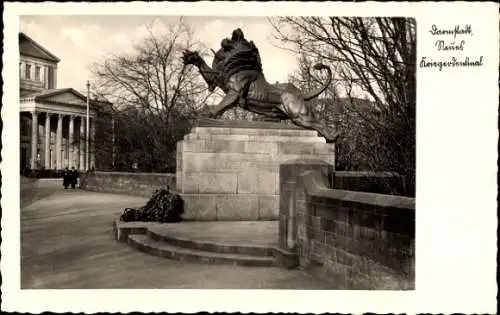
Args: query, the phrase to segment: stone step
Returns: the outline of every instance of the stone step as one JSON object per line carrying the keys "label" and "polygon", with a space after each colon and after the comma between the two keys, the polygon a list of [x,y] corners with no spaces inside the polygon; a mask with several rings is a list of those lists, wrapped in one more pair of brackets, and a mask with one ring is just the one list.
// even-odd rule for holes
{"label": "stone step", "polygon": [[270,247],[255,245],[239,244],[224,242],[211,242],[198,240],[194,240],[183,237],[175,236],[175,237],[167,235],[168,231],[164,229],[152,227],[148,229],[147,233],[151,239],[158,241],[167,243],[174,246],[208,252],[233,254],[237,254],[264,257],[273,257],[274,249]]}
{"label": "stone step", "polygon": [[183,248],[152,239],[147,235],[129,235],[128,242],[131,246],[150,254],[161,257],[177,260],[192,262],[199,262],[209,264],[230,264],[244,266],[275,266],[275,259],[272,257],[262,257],[249,255],[222,253],[217,253],[192,249],[190,248]]}

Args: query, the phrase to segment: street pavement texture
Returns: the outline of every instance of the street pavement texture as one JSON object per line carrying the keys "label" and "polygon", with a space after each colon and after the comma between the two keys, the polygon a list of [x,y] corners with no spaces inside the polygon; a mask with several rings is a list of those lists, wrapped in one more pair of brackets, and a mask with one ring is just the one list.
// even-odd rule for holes
{"label": "street pavement texture", "polygon": [[126,207],[133,207],[145,204],[147,198],[122,195],[98,193],[79,190],[65,190],[60,185],[21,182],[21,289],[275,289],[316,290],[331,289],[328,284],[317,279],[300,270],[289,270],[272,267],[246,267],[227,265],[208,265],[170,260],[140,252],[113,239],[112,220]]}

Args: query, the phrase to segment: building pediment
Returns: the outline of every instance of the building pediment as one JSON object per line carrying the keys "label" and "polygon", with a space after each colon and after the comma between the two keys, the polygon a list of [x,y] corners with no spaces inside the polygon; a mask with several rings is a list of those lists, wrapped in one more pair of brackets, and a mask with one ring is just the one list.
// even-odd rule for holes
{"label": "building pediment", "polygon": [[19,33],[19,44],[20,54],[23,55],[58,63],[60,59],[36,42],[24,33]]}
{"label": "building pediment", "polygon": [[64,89],[62,90],[57,90],[53,92],[44,93],[38,94],[40,95],[35,96],[35,101],[43,103],[43,102],[52,103],[64,104],[80,106],[86,106],[86,97],[80,93],[72,89]]}
{"label": "building pediment", "polygon": [[[33,102],[41,104],[55,104],[65,106],[77,107],[84,108],[87,106],[87,100],[86,96],[75,90],[71,88],[62,89],[48,90],[27,95],[23,96],[21,99],[21,103],[29,102]],[[94,109],[97,105],[91,100],[90,107]]]}
{"label": "building pediment", "polygon": [[[87,102],[87,98],[81,93],[71,88],[64,89],[48,90],[45,91],[22,96],[20,100],[20,110],[22,111],[39,110],[53,112],[60,112],[77,114],[86,112]],[[90,110],[93,114],[96,111],[107,110],[112,106],[110,102],[90,100]]]}

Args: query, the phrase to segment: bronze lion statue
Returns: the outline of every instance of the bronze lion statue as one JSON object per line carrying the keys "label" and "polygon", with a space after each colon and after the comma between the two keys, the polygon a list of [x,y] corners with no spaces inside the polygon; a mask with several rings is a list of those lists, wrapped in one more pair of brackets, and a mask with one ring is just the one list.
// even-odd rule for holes
{"label": "bronze lion statue", "polygon": [[198,52],[186,50],[183,54],[183,61],[185,65],[192,65],[196,66],[212,92],[217,86],[226,94],[222,101],[205,115],[212,118],[218,118],[227,110],[239,106],[249,111],[275,119],[282,120],[290,119],[296,125],[308,129],[315,130],[329,142],[334,142],[339,135],[335,130],[331,130],[325,123],[314,118],[309,108],[305,102],[315,98],[328,88],[332,80],[332,73],[329,67],[320,63],[315,65],[314,69],[327,71],[328,79],[320,88],[305,94],[292,83],[274,84],[268,83],[263,75],[260,57],[258,50],[254,43],[245,39],[241,28],[233,31],[232,38],[222,40],[220,49],[214,53],[214,59],[212,67],[208,66]]}

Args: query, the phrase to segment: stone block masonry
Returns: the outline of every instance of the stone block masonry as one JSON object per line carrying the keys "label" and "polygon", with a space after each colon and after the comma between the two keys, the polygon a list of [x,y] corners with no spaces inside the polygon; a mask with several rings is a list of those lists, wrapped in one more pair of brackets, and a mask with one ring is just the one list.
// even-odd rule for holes
{"label": "stone block masonry", "polygon": [[296,253],[300,266],[337,284],[342,283],[346,289],[377,290],[411,290],[415,288],[415,198],[352,191],[331,189],[332,185],[331,169],[327,169],[320,163],[300,164],[284,164],[280,168],[280,183],[282,191],[280,201],[280,226],[279,247]]}
{"label": "stone block masonry", "polygon": [[244,121],[227,123],[214,121],[210,124],[201,124],[193,128],[183,141],[177,142],[177,162],[176,185],[178,191],[185,201],[185,218],[191,220],[278,220],[280,187],[279,182],[279,165],[290,160],[313,158],[322,160],[328,164],[334,165],[334,144],[327,144],[324,138],[318,136],[317,132],[275,123],[264,123]]}
{"label": "stone block masonry", "polygon": [[169,187],[170,189],[175,190],[176,188],[175,174],[151,173],[139,173],[117,172],[106,172],[94,171],[96,172],[82,173],[80,176],[80,188],[92,191],[114,193],[151,197],[155,190]]}

